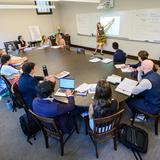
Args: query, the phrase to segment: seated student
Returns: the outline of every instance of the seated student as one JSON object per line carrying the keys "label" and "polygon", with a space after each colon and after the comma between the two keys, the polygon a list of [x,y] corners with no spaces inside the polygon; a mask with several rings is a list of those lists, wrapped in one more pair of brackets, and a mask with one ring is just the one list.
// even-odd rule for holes
{"label": "seated student", "polygon": [[30,107],[31,110],[32,108],[32,102],[33,100],[36,96],[36,88],[35,90],[37,83],[38,85],[38,82],[45,79],[46,80],[50,80],[54,79],[53,76],[42,77],[40,76],[34,76],[35,72],[35,63],[31,62],[26,62],[28,63],[23,64],[22,69],[23,72],[20,77],[18,83],[18,88],[24,100],[24,101],[28,107]]}
{"label": "seated student", "polygon": [[153,114],[160,112],[160,75],[157,73],[153,71],[153,67],[154,63],[150,60],[144,60],[142,63],[140,69],[139,67],[138,78],[139,84],[133,89],[132,94],[137,96],[128,99],[127,101],[128,107],[132,110],[135,108],[140,109],[145,112]]}
{"label": "seated student", "polygon": [[24,52],[24,51],[28,46],[26,42],[26,40],[25,42],[22,36],[23,35],[19,35],[18,38],[18,47],[20,51]]}
{"label": "seated student", "polygon": [[65,48],[66,44],[64,39],[62,38],[61,34],[56,34],[56,42],[57,46],[60,46],[60,48]]}
{"label": "seated student", "polygon": [[93,119],[95,118],[99,118],[109,116],[113,114],[117,111],[118,108],[117,101],[112,99],[112,92],[110,84],[104,80],[99,80],[96,87],[96,92],[95,92],[93,104],[90,105],[89,110],[89,124],[91,129],[94,129],[94,123]]}
{"label": "seated student", "polygon": [[11,56],[6,54],[7,55],[3,55],[1,58],[1,71],[0,69],[1,75],[3,75],[9,80],[11,84],[15,82],[19,79],[20,73],[20,71],[9,65],[11,60]]}
{"label": "seated student", "polygon": [[149,53],[147,51],[143,50],[142,50],[138,52],[138,61],[140,61],[136,64],[130,64],[129,66],[135,69],[135,70],[139,67],[141,66],[142,61],[146,60],[147,58],[148,60]]}
{"label": "seated student", "polygon": [[113,62],[116,63],[122,63],[122,64],[126,62],[126,54],[123,50],[119,49],[119,44],[116,42],[115,41],[112,45],[113,49],[115,49],[116,50],[113,56]]}
{"label": "seated student", "polygon": [[48,117],[52,118],[52,117],[56,118],[56,121],[59,128],[65,133],[70,133],[72,129],[74,126],[74,120],[71,113],[75,108],[75,105],[74,98],[72,95],[70,90],[67,90],[66,93],[68,101],[68,103],[63,103],[59,101],[52,97],[52,93],[53,94],[56,82],[46,81],[43,82],[38,84],[36,88],[38,95],[38,97],[33,100],[33,112],[34,112],[39,115],[44,117]]}
{"label": "seated student", "polygon": [[44,46],[51,46],[51,42],[48,38],[47,36],[43,35],[42,38],[41,44],[39,45]]}
{"label": "seated student", "polygon": [[[11,56],[11,60],[10,60],[9,64],[14,66],[15,65],[21,64],[28,60],[28,58],[26,57],[21,57],[9,55]],[[5,52],[4,52],[1,48],[0,51],[0,58],[4,55],[8,54]]]}

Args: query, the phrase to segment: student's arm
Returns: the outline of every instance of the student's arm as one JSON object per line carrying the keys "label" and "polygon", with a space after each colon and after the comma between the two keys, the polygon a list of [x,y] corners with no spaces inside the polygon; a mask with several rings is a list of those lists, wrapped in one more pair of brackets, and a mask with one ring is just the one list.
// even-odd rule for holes
{"label": "student's arm", "polygon": [[69,96],[68,98],[67,96],[68,102],[69,103],[60,103],[58,102],[56,103],[57,107],[57,112],[55,116],[58,116],[64,114],[73,110],[74,108],[75,110],[75,104],[74,97],[73,96]]}
{"label": "student's arm", "polygon": [[108,31],[114,22],[116,20],[113,18],[109,23],[104,26],[103,26],[105,31]]}
{"label": "student's arm", "polygon": [[89,112],[88,112],[90,120],[92,117],[93,119],[94,110],[93,109],[93,105],[92,103],[89,107]]}
{"label": "student's arm", "polygon": [[152,86],[151,82],[147,79],[144,79],[133,89],[132,94],[137,95],[140,93],[141,93],[146,90],[148,90],[152,88]]}

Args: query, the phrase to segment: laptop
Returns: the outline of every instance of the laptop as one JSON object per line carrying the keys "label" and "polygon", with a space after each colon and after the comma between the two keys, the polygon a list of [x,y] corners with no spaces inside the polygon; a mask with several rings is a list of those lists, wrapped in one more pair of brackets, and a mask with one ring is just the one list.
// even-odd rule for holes
{"label": "laptop", "polygon": [[66,90],[69,89],[72,91],[74,91],[75,85],[75,80],[74,79],[66,78],[63,78],[59,79],[59,88],[54,95],[57,96],[66,97]]}

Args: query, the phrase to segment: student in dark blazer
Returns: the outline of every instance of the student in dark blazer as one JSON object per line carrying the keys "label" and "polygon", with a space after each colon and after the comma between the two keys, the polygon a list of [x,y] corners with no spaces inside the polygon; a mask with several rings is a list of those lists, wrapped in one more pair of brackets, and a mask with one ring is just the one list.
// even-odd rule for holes
{"label": "student in dark blazer", "polygon": [[18,82],[18,88],[27,106],[31,109],[32,109],[32,102],[33,100],[36,96],[36,90],[35,88],[39,81],[45,79],[42,77],[35,77],[33,76],[35,72],[35,63],[32,62],[29,62],[25,63],[22,67],[22,69],[23,73],[22,73]]}
{"label": "student in dark blazer", "polygon": [[70,90],[68,90],[67,89],[66,94],[68,101],[68,103],[63,103],[57,100],[51,96],[53,94],[55,86],[55,81],[54,83],[50,81],[46,81],[39,83],[36,88],[38,96],[38,97],[33,100],[33,112],[34,112],[39,115],[45,117],[55,118],[58,126],[64,133],[70,133],[72,130],[74,126],[74,117],[72,113],[75,109],[75,102]]}
{"label": "student in dark blazer", "polygon": [[112,46],[115,51],[114,55],[113,56],[113,62],[116,63],[124,63],[125,65],[126,59],[126,54],[123,50],[119,49],[119,44],[116,42],[115,41],[112,45]]}

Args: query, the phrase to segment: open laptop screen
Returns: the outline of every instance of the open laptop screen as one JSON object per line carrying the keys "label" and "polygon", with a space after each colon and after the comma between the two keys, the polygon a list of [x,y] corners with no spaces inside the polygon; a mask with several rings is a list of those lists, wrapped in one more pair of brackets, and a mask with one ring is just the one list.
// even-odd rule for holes
{"label": "open laptop screen", "polygon": [[61,88],[70,89],[74,89],[74,79],[62,78],[61,78],[59,82],[59,87]]}

